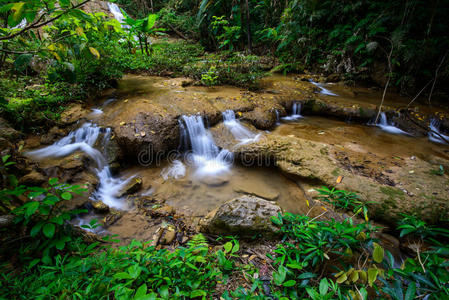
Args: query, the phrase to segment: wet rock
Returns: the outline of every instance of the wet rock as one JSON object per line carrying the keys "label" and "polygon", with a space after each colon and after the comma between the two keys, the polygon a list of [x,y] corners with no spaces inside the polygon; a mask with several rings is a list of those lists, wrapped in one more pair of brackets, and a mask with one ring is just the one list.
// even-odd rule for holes
{"label": "wet rock", "polygon": [[61,129],[55,126],[56,127],[51,128],[48,133],[43,135],[41,138],[40,143],[46,145],[51,144],[58,140],[66,135],[66,133]]}
{"label": "wet rock", "polygon": [[118,193],[118,197],[122,197],[128,194],[132,194],[135,193],[141,189],[142,185],[142,178],[140,177],[133,177],[128,183],[128,184],[124,186],[122,190]]}
{"label": "wet rock", "polygon": [[169,225],[165,227],[162,235],[161,236],[160,240],[159,240],[161,244],[166,245],[168,245],[172,243],[176,236],[176,231],[174,226],[170,225]]}
{"label": "wet rock", "polygon": [[201,179],[201,182],[207,185],[215,187],[220,186],[221,186],[228,183],[229,181],[229,177],[225,175],[221,175],[223,176],[209,176]]}
{"label": "wet rock", "polygon": [[44,183],[46,182],[46,177],[40,173],[34,170],[28,174],[19,179],[19,183],[24,185],[31,186],[40,186]]}
{"label": "wet rock", "polygon": [[208,233],[219,234],[237,234],[248,237],[258,233],[267,234],[272,234],[276,231],[276,227],[272,223],[270,218],[277,215],[281,212],[281,208],[273,203],[263,199],[252,196],[243,196],[231,200],[223,204],[208,215],[205,219],[201,221],[201,230]]}
{"label": "wet rock", "polygon": [[267,130],[273,128],[276,123],[276,117],[275,113],[271,108],[263,107],[256,107],[255,109],[249,112],[246,112],[242,113],[242,119],[248,121],[252,124],[257,128],[263,130]]}
{"label": "wet rock", "polygon": [[8,227],[14,224],[15,215],[1,215],[0,218],[0,228]]}
{"label": "wet rock", "polygon": [[[336,146],[310,141],[292,136],[288,137],[271,134],[257,142],[239,146],[234,149],[235,154],[246,162],[257,162],[261,161],[271,164],[275,164],[279,169],[290,177],[315,186],[328,186],[355,192],[360,195],[363,201],[370,201],[370,215],[377,220],[381,220],[389,224],[394,224],[400,213],[412,214],[419,211],[421,218],[431,223],[436,222],[444,216],[449,216],[449,204],[446,197],[441,195],[447,195],[449,188],[449,183],[446,176],[437,176],[429,177],[429,170],[438,167],[418,158],[414,160],[406,159],[407,168],[401,165],[389,167],[393,173],[389,174],[390,181],[380,182],[368,174],[359,173],[347,166],[334,155]],[[416,196],[402,191],[419,191]],[[394,187],[389,185],[390,182],[401,183]],[[344,178],[342,182],[338,182],[339,175]],[[432,207],[439,207],[437,213]],[[447,165],[441,161],[438,165]],[[432,199],[431,204],[425,199]],[[411,174],[409,170],[415,170]]]}
{"label": "wet rock", "polygon": [[154,213],[164,216],[166,216],[171,215],[175,213],[175,209],[172,206],[166,205],[163,206],[158,208],[154,210]]}
{"label": "wet rock", "polygon": [[251,195],[271,201],[276,201],[279,196],[279,192],[270,188],[266,186],[262,186],[259,184],[255,185],[257,184],[254,182],[248,182],[252,184],[238,184],[234,189],[235,192]]}
{"label": "wet rock", "polygon": [[104,203],[101,201],[91,201],[91,204],[94,210],[99,213],[105,213],[109,211],[110,210],[109,206]]}
{"label": "wet rock", "polygon": [[91,113],[91,111],[86,109],[82,106],[82,104],[77,103],[72,105],[68,108],[61,114],[60,121],[62,123],[68,125],[78,122],[78,121],[86,116]]}

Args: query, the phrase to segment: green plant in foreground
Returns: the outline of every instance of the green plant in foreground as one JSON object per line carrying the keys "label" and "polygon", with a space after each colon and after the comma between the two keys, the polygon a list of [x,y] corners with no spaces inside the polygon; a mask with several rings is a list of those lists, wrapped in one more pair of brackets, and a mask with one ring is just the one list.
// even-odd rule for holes
{"label": "green plant in foreground", "polygon": [[317,190],[319,194],[318,197],[319,199],[331,204],[337,208],[353,211],[356,214],[363,212],[364,217],[367,222],[368,220],[368,207],[365,205],[372,202],[362,202],[359,195],[356,194],[356,193],[343,190],[337,190],[334,188],[330,189],[326,187],[321,188]]}
{"label": "green plant in foreground", "polygon": [[211,66],[207,72],[202,74],[201,78],[201,82],[205,85],[211,87],[209,86],[213,86],[217,84],[218,75],[216,73],[216,68],[215,66]]}
{"label": "green plant in foreground", "polygon": [[56,251],[61,251],[72,238],[66,228],[67,223],[74,215],[85,211],[81,210],[66,211],[61,208],[61,201],[68,201],[72,199],[72,194],[76,194],[81,195],[86,189],[76,185],[60,184],[56,178],[49,179],[49,187],[28,187],[21,185],[17,185],[12,189],[5,189],[0,192],[2,199],[13,199],[20,196],[25,196],[28,200],[26,203],[14,209],[12,213],[16,215],[14,222],[26,227],[32,241],[21,251],[23,256],[33,255],[37,252],[41,253],[41,257],[33,260],[32,265],[39,263],[41,261],[49,265],[52,261],[52,257]]}
{"label": "green plant in foreground", "polygon": [[443,176],[445,173],[444,167],[441,164],[438,169],[435,170],[435,169],[430,170],[430,174],[439,176]]}
{"label": "green plant in foreground", "polygon": [[400,230],[400,237],[407,236],[405,235],[413,236],[423,239],[439,236],[449,238],[449,229],[440,228],[430,225],[429,225],[424,221],[413,215],[401,214],[402,218],[398,221],[398,225],[397,229]]}

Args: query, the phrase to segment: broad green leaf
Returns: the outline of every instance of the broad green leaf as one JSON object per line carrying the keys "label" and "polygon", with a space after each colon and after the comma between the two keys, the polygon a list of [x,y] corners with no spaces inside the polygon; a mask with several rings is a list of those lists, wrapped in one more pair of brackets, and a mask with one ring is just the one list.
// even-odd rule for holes
{"label": "broad green leaf", "polygon": [[132,279],[130,275],[128,273],[124,272],[120,272],[113,275],[114,279],[122,280],[123,279]]}
{"label": "broad green leaf", "polygon": [[373,258],[375,262],[380,263],[383,261],[384,255],[384,250],[379,244],[375,243],[374,244]]}
{"label": "broad green leaf", "polygon": [[37,210],[39,206],[39,202],[35,201],[31,201],[26,204],[26,208],[25,215],[27,218],[34,214],[36,210]]}
{"label": "broad green leaf", "polygon": [[368,284],[371,288],[373,284],[376,281],[379,270],[374,268],[370,268],[369,270],[368,268]]}
{"label": "broad green leaf", "polygon": [[146,284],[142,284],[137,290],[135,296],[135,298],[137,298],[145,296],[147,291],[147,286]]}
{"label": "broad green leaf", "polygon": [[41,221],[40,223],[39,221],[36,225],[35,224],[32,228],[30,232],[30,236],[33,237],[37,235],[40,231],[44,223]]}
{"label": "broad green leaf", "polygon": [[156,19],[158,18],[158,15],[156,14],[150,14],[147,18],[145,24],[145,30],[148,31],[149,31],[154,27]]}
{"label": "broad green leaf", "polygon": [[61,198],[65,200],[70,200],[72,199],[72,195],[68,192],[65,192],[61,194]]}
{"label": "broad green leaf", "polygon": [[47,223],[43,226],[43,230],[42,228],[44,235],[48,238],[52,238],[54,236],[55,230],[55,225],[51,223]]}
{"label": "broad green leaf", "polygon": [[228,253],[232,250],[232,246],[233,246],[231,242],[227,242],[223,247],[226,253]]}
{"label": "broad green leaf", "polygon": [[407,289],[404,300],[411,300],[415,299],[416,289],[416,283],[414,282],[410,282]]}
{"label": "broad green leaf", "polygon": [[205,291],[201,290],[195,290],[190,293],[190,298],[194,298],[202,296],[206,296],[208,294]]}
{"label": "broad green leaf", "polygon": [[296,283],[296,281],[294,280],[289,280],[285,282],[284,281],[283,286],[287,287],[291,287],[295,285]]}
{"label": "broad green leaf", "polygon": [[329,284],[326,278],[324,278],[320,281],[319,290],[321,296],[325,296],[327,293],[329,286]]}
{"label": "broad green leaf", "polygon": [[25,2],[17,2],[12,6],[11,10],[15,11],[14,12],[12,15],[12,20],[14,21],[13,26],[17,25],[21,20],[22,20],[25,6]]}

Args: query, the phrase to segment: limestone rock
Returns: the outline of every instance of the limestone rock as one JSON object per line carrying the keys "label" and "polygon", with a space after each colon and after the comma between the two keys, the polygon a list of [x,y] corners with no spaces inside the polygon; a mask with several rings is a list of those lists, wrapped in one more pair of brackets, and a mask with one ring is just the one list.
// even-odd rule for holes
{"label": "limestone rock", "polygon": [[46,177],[40,173],[34,170],[28,174],[22,177],[19,181],[20,184],[23,184],[29,186],[40,186],[44,183],[46,182]]}
{"label": "limestone rock", "polygon": [[273,201],[277,200],[279,196],[279,192],[268,187],[267,186],[259,185],[256,186],[254,182],[250,182],[253,184],[237,184],[237,185],[234,189],[236,192],[255,196],[268,200]]}
{"label": "limestone rock", "polygon": [[272,223],[270,219],[272,216],[276,216],[281,212],[281,208],[275,204],[266,200],[257,197],[245,195],[226,202],[208,215],[201,223],[201,230],[205,232],[216,234],[237,234],[248,237],[258,233],[267,234],[273,234],[277,229]]}
{"label": "limestone rock", "polygon": [[142,186],[142,178],[140,177],[134,177],[129,181],[127,185],[126,184],[120,192],[119,190],[118,197],[123,197],[123,196],[128,194],[132,194],[138,191],[139,191]]}
{"label": "limestone rock", "polygon": [[7,121],[2,118],[0,118],[0,137],[5,139],[11,142],[13,142],[19,139],[22,135],[20,132],[11,127],[11,126]]}
{"label": "limestone rock", "polygon": [[0,228],[8,227],[9,226],[13,225],[13,223],[15,216],[13,215],[1,215],[0,218]]}
{"label": "limestone rock", "polygon": [[92,206],[94,209],[96,211],[100,213],[108,212],[110,208],[108,208],[110,207],[101,201],[91,201]]}

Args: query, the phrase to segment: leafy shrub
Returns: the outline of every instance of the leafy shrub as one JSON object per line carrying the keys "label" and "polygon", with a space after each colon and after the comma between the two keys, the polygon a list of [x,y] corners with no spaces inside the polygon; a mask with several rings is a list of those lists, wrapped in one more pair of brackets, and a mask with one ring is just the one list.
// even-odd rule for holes
{"label": "leafy shrub", "polygon": [[412,215],[402,214],[402,218],[398,222],[398,227],[396,228],[400,230],[400,237],[407,236],[413,236],[422,239],[437,237],[439,236],[449,238],[449,229],[440,228],[430,225],[429,225],[424,221]]}

